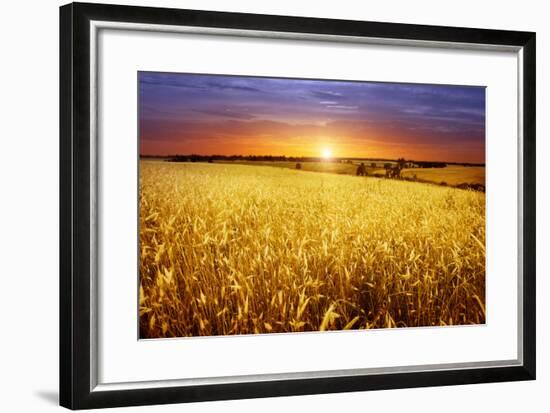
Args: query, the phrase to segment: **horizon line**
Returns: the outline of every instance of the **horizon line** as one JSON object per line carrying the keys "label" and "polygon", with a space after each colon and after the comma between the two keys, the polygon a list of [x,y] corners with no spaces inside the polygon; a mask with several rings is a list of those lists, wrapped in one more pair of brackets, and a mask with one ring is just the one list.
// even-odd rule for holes
{"label": "horizon line", "polygon": [[[166,158],[192,156],[205,157],[203,158],[212,157],[219,157],[228,158],[235,157],[250,158],[257,157],[289,158],[312,159],[316,159],[328,162],[335,160],[355,160],[378,161],[396,161],[400,158],[379,158],[357,157],[342,157],[334,156],[329,159],[326,159],[321,156],[298,156],[276,155],[252,155],[234,154],[230,155],[214,154],[206,155],[194,153],[184,154],[170,154],[166,155],[152,154],[143,154],[139,153],[140,158],[148,157],[155,158]],[[486,162],[463,162],[455,161],[433,160],[419,160],[402,158],[406,160],[404,162],[431,163],[440,163],[460,165],[486,166]]]}

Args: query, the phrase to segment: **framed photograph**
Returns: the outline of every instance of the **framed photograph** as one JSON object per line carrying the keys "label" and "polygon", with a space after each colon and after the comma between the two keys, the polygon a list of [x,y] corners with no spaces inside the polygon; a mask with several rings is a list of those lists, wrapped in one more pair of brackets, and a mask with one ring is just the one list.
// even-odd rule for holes
{"label": "framed photograph", "polygon": [[60,405],[76,409],[523,380],[535,379],[535,33],[95,4],[73,3],[60,8]]}

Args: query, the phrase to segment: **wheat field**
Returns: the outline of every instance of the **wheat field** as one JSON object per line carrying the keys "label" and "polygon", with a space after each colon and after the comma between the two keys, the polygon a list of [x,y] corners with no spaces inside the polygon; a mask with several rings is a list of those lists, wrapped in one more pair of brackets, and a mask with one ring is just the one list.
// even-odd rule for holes
{"label": "wheat field", "polygon": [[450,185],[457,185],[465,183],[474,184],[480,184],[485,185],[486,178],[485,175],[485,167],[473,166],[463,167],[465,166],[451,165],[444,168],[425,168],[405,169],[401,172],[403,177],[411,177],[415,176],[420,180],[428,182],[433,182],[438,184],[444,182]]}
{"label": "wheat field", "polygon": [[380,328],[479,324],[485,322],[485,199],[484,193],[411,182],[310,172],[264,166],[141,161],[139,206],[140,282],[139,294],[140,338],[151,338]]}

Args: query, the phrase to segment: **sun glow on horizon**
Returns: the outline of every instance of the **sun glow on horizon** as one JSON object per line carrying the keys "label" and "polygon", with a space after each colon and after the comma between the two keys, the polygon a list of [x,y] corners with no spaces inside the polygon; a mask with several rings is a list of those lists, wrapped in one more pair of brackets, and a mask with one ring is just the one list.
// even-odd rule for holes
{"label": "sun glow on horizon", "polygon": [[321,153],[322,158],[327,160],[332,158],[332,150],[329,148],[324,148]]}

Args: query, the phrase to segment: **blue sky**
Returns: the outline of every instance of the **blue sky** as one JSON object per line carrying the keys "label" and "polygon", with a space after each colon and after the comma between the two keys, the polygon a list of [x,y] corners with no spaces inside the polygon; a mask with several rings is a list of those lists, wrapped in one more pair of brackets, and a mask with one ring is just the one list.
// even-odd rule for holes
{"label": "blue sky", "polygon": [[263,154],[295,156],[316,156],[322,148],[330,147],[335,156],[348,157],[376,157],[484,163],[485,154],[485,87],[292,79],[143,72],[138,72],[141,150],[143,154],[199,153],[204,154]]}

